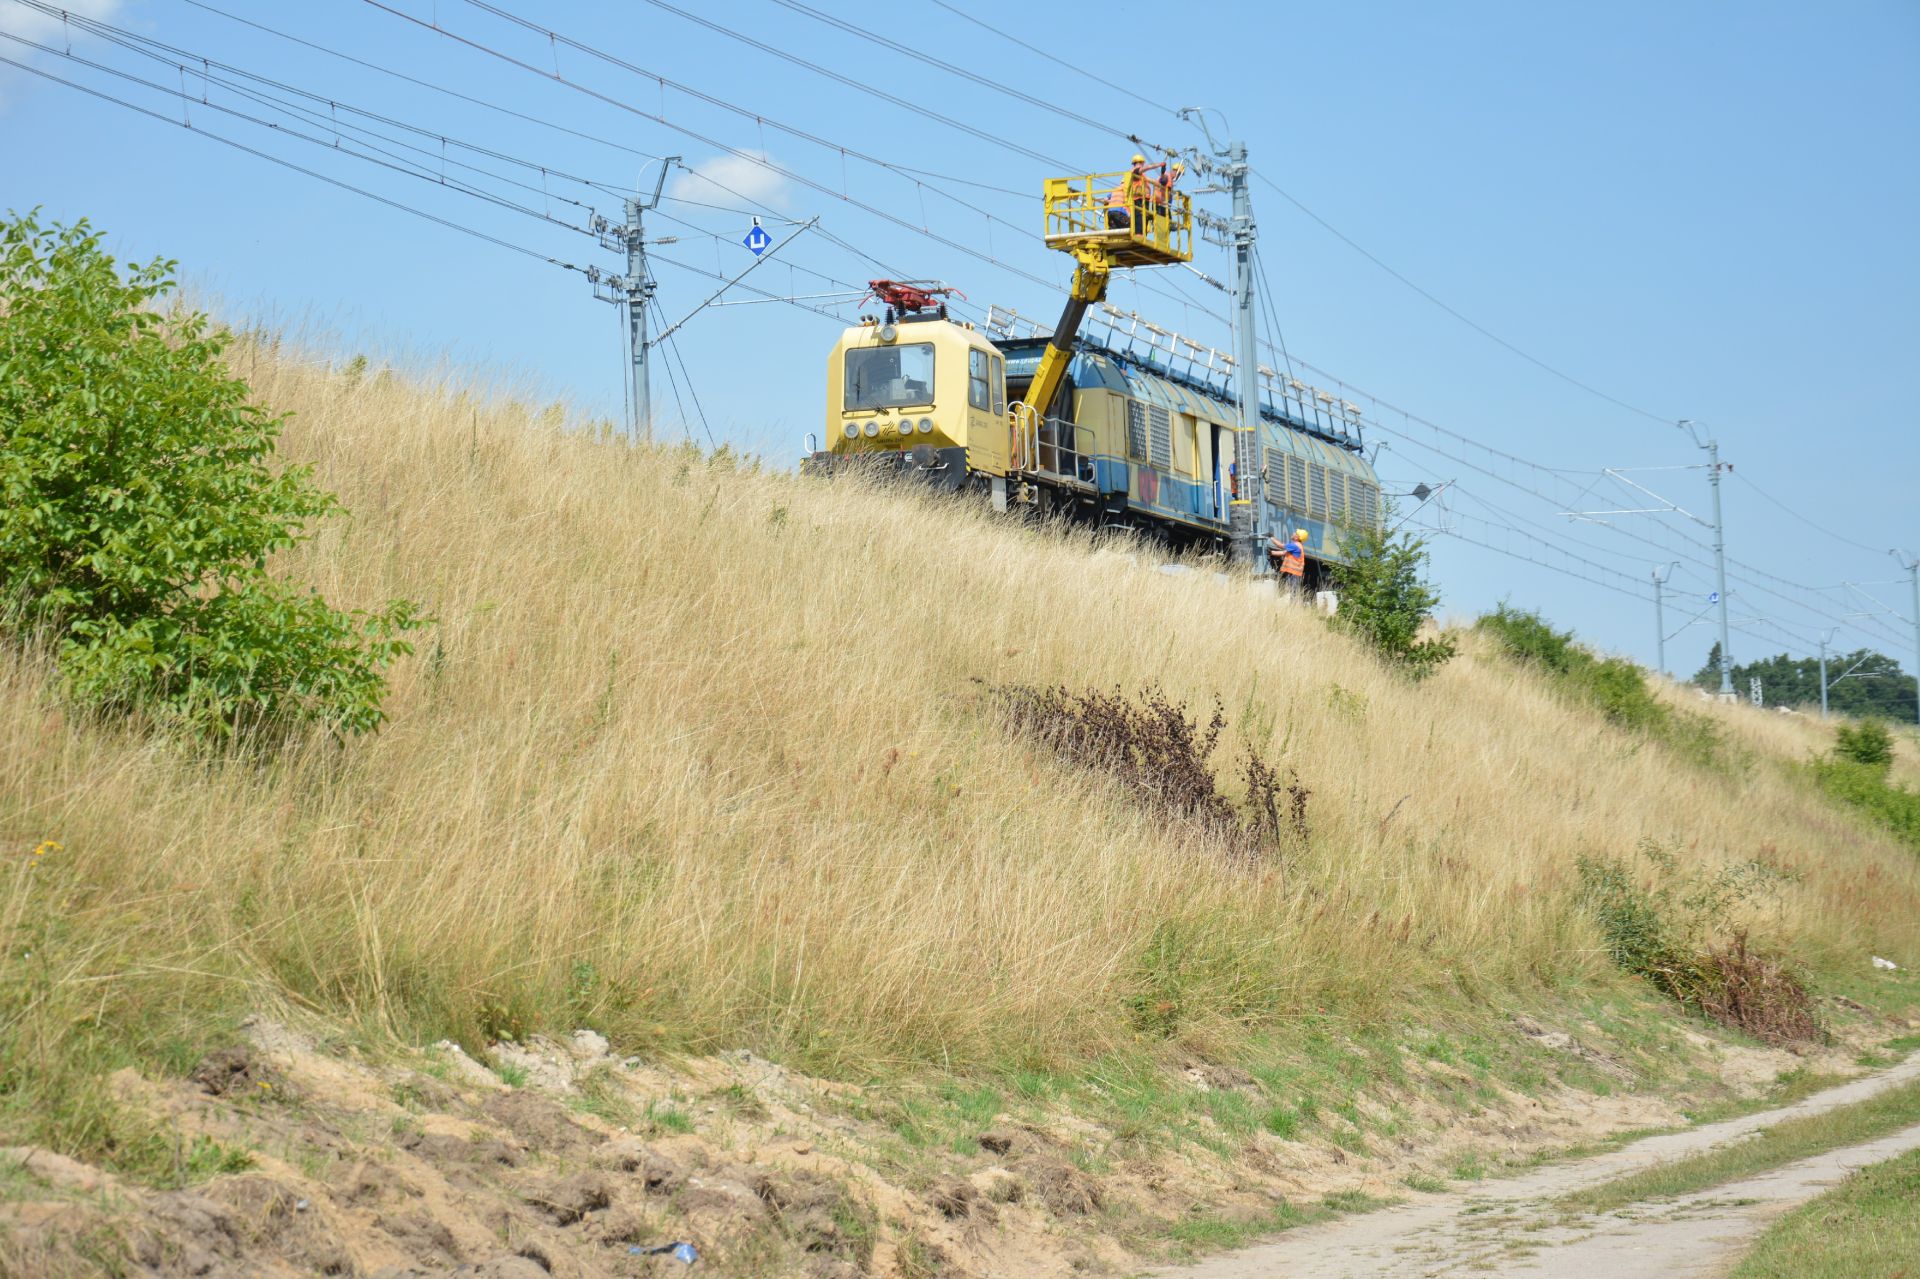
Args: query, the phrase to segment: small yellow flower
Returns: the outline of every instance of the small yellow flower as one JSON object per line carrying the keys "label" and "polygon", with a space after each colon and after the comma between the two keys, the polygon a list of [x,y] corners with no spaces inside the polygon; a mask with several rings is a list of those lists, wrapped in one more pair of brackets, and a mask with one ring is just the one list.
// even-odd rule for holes
{"label": "small yellow flower", "polygon": [[57,841],[49,839],[41,841],[34,849],[31,855],[37,858],[49,853],[56,853],[63,851],[64,845]]}

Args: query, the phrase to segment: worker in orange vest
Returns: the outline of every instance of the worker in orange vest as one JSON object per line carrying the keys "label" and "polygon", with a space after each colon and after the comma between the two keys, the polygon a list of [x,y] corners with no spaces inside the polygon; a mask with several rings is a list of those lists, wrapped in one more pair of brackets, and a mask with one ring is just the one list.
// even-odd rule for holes
{"label": "worker in orange vest", "polygon": [[1125,179],[1110,192],[1108,200],[1108,227],[1114,229],[1125,229],[1130,227],[1137,232],[1141,229],[1144,207],[1152,192],[1153,181],[1149,176],[1145,156],[1137,153],[1132,158],[1131,168]]}
{"label": "worker in orange vest", "polygon": [[1268,547],[1269,558],[1279,576],[1279,587],[1284,597],[1296,597],[1302,592],[1304,575],[1305,549],[1308,533],[1303,529],[1296,529],[1291,540],[1282,543],[1277,533],[1271,535]]}
{"label": "worker in orange vest", "polygon": [[1184,166],[1175,160],[1158,166],[1161,170],[1157,185],[1157,202],[1163,214],[1171,206],[1173,189],[1184,172]]}

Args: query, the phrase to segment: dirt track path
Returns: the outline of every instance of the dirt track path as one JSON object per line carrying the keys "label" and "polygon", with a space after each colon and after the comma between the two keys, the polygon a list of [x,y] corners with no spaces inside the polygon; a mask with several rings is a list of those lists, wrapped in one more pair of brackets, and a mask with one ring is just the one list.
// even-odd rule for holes
{"label": "dirt track path", "polygon": [[1564,1223],[1548,1201],[1569,1192],[1726,1143],[1786,1119],[1812,1115],[1858,1101],[1920,1076],[1920,1055],[1888,1070],[1820,1093],[1791,1106],[1638,1142],[1617,1151],[1537,1171],[1458,1195],[1426,1196],[1402,1206],[1289,1233],[1271,1242],[1191,1267],[1154,1272],[1164,1279],[1399,1279],[1452,1275],[1643,1279],[1719,1275],[1774,1216],[1824,1191],[1854,1169],[1920,1146],[1920,1125],[1867,1144],[1835,1150],[1755,1177],[1659,1205],[1636,1205],[1618,1213]]}

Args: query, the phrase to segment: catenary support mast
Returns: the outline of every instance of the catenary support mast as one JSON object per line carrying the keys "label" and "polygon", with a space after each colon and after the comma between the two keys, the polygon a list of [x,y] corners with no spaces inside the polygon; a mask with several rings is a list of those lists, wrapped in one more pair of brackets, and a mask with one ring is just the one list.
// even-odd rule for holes
{"label": "catenary support mast", "polygon": [[1900,552],[1894,551],[1895,558],[1903,560],[1903,565],[1909,573],[1912,596],[1914,636],[1914,671],[1916,683],[1916,723],[1920,723],[1920,555],[1908,551],[1903,558]]}
{"label": "catenary support mast", "polygon": [[1243,552],[1246,562],[1258,569],[1268,521],[1261,480],[1264,467],[1260,425],[1260,380],[1257,342],[1254,251],[1256,227],[1252,213],[1246,143],[1229,142],[1223,174],[1227,177],[1232,197],[1231,232],[1235,256],[1234,290],[1239,424],[1235,453],[1242,495],[1248,500],[1250,513]]}
{"label": "catenary support mast", "polygon": [[1232,216],[1227,221],[1200,215],[1210,239],[1233,249],[1235,269],[1232,290],[1236,346],[1234,380],[1238,395],[1238,420],[1235,432],[1234,462],[1238,491],[1231,507],[1231,532],[1236,554],[1257,574],[1266,561],[1262,551],[1270,522],[1263,491],[1264,454],[1260,413],[1260,371],[1257,334],[1255,241],[1258,233],[1252,210],[1247,146],[1244,141],[1230,141],[1223,147],[1216,142],[1206,119],[1209,108],[1183,107],[1178,114],[1203,132],[1210,155],[1203,165],[1224,179],[1232,201]]}
{"label": "catenary support mast", "polygon": [[[617,226],[596,215],[589,224],[604,246],[626,254],[626,274],[617,276],[601,272],[596,266],[586,272],[598,298],[624,306],[628,317],[630,407],[628,428],[630,442],[653,441],[649,372],[648,309],[657,289],[647,264],[643,214],[659,205],[668,169],[681,160],[677,155],[664,158],[651,198],[643,198],[638,184],[634,196],[625,200],[625,221]],[[662,238],[655,243],[672,243],[672,238]]]}

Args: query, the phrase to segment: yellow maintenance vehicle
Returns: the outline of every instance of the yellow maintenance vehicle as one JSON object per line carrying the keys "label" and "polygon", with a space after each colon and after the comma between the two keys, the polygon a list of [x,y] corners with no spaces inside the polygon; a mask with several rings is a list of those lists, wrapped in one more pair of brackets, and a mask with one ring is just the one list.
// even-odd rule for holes
{"label": "yellow maintenance vehicle", "polygon": [[[1114,271],[1188,263],[1194,252],[1190,198],[1172,185],[1178,171],[1137,161],[1130,170],[1047,179],[1044,195],[1045,243],[1077,261],[1068,299],[1053,328],[1019,333],[1017,315],[993,307],[980,327],[949,316],[950,287],[928,282],[871,281],[883,311],[844,332],[828,358],[824,446],[810,450],[804,469],[827,474],[853,466],[899,472],[945,490],[979,490],[998,508],[1021,507],[1149,531],[1178,546],[1197,543],[1225,548],[1232,531],[1229,508],[1238,496],[1236,367],[1232,358],[1105,304]],[[1263,369],[1261,449],[1244,464],[1261,466],[1274,527],[1307,528],[1312,560],[1338,560],[1341,527],[1378,518],[1379,484],[1361,451],[1357,408]]]}

